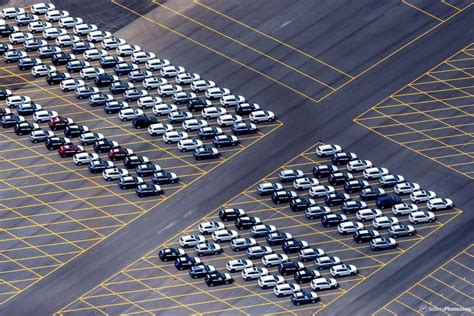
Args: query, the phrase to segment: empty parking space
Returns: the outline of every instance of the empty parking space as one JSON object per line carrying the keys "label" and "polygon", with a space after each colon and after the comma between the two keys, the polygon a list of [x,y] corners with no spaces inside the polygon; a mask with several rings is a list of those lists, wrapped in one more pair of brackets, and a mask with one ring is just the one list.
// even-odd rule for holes
{"label": "empty parking space", "polygon": [[375,132],[383,137],[412,150],[446,167],[472,179],[474,175],[474,141],[473,137],[474,123],[472,119],[474,112],[474,100],[473,96],[474,82],[474,44],[471,44],[400,90],[355,119],[357,123]]}
{"label": "empty parking space", "polygon": [[375,313],[375,315],[406,314],[417,314],[421,315],[434,313],[446,315],[453,314],[467,314],[472,313],[472,302],[474,295],[474,267],[473,263],[474,251],[474,245],[471,244],[469,247],[446,262],[440,267],[418,282]]}
{"label": "empty parking space", "polygon": [[[277,120],[257,123],[257,132],[238,136],[238,143],[233,146],[219,148],[220,157],[197,161],[193,155],[193,151],[181,152],[175,144],[167,144],[160,136],[151,136],[147,128],[134,128],[130,121],[122,122],[116,114],[106,114],[103,106],[91,106],[88,98],[78,99],[73,91],[65,92],[56,85],[49,85],[44,77],[35,78],[30,70],[20,71],[15,62],[7,63],[2,60],[0,64],[0,88],[11,90],[14,96],[26,96],[45,110],[57,112],[61,117],[72,119],[75,124],[87,126],[92,132],[102,133],[105,138],[116,142],[122,147],[132,149],[135,154],[144,156],[164,170],[176,174],[179,178],[178,182],[159,184],[164,193],[156,196],[138,198],[135,189],[121,190],[115,181],[105,181],[101,173],[89,173],[87,162],[81,166],[75,164],[71,158],[61,158],[56,150],[48,150],[43,142],[33,143],[28,134],[18,135],[13,131],[13,127],[0,129],[0,248],[2,253],[0,279],[0,304],[5,302],[91,247],[106,238],[138,217],[156,207],[162,202],[268,135],[283,124]],[[27,53],[29,57],[41,58],[43,64],[52,65],[51,57],[41,56],[34,50]],[[7,106],[6,101],[0,100],[0,107],[17,115],[17,108]],[[41,129],[50,131],[48,121],[38,122]],[[66,65],[55,65],[57,71],[67,73]],[[173,128],[178,131],[184,131],[180,123],[172,123]],[[223,133],[232,134],[231,126],[222,126]],[[197,131],[188,131],[189,138],[198,139]],[[99,158],[109,161],[106,151],[98,153]],[[214,146],[211,138],[202,141],[204,146]],[[163,97],[162,103],[172,104],[171,96]],[[188,111],[186,104],[177,104],[176,109]],[[148,95],[159,97],[156,89],[148,90]],[[94,153],[93,147],[89,144],[84,146],[86,152]],[[158,117],[159,122],[167,124],[167,115]],[[218,126],[216,118],[208,120],[210,126]],[[202,119],[201,111],[193,112],[195,119]],[[110,94],[108,87],[99,87],[100,92]],[[34,122],[32,115],[24,115],[27,122]],[[144,114],[154,116],[151,108],[146,108]],[[123,101],[122,94],[112,96],[115,100]],[[55,130],[55,135],[64,137],[63,130]],[[23,44],[14,44],[14,49],[23,50]],[[129,81],[128,75],[120,75],[119,80]],[[2,37],[0,43],[9,44],[8,37]],[[189,84],[183,84],[183,91],[191,91]],[[94,67],[100,67],[99,60],[89,63]],[[130,107],[137,109],[136,101],[129,101]],[[85,85],[94,86],[94,80],[86,80]],[[117,167],[125,168],[121,161],[114,161]],[[71,141],[79,146],[79,138],[73,137]],[[71,47],[63,47],[62,52],[71,52]],[[70,75],[75,79],[81,79],[77,72]],[[130,175],[136,176],[134,168],[129,167]],[[40,31],[33,38],[44,39]],[[143,89],[142,82],[136,82],[135,87]],[[198,92],[198,98],[206,98],[204,92]],[[28,32],[27,26],[21,26],[19,31]],[[77,59],[84,60],[82,53],[76,53]],[[145,176],[144,180],[151,184],[151,176]],[[49,45],[56,46],[54,39],[47,41]],[[212,101],[213,105],[220,106],[219,99]],[[15,20],[8,20],[6,24],[15,25]],[[169,82],[176,85],[176,80],[170,77]],[[227,110],[228,114],[235,113],[232,107]],[[159,69],[152,74],[160,77]],[[129,55],[123,61],[132,62]],[[58,22],[53,22],[53,27],[59,27]],[[87,40],[85,35],[80,37],[81,41]],[[116,55],[114,49],[107,54]],[[99,41],[96,48],[103,48]],[[114,74],[110,67],[106,72]],[[248,122],[248,114],[242,118]],[[146,69],[143,63],[139,67]],[[70,27],[68,33],[73,34]]]}
{"label": "empty parking space", "polygon": [[[318,292],[320,302],[306,306],[294,306],[288,298],[277,298],[271,289],[262,290],[255,281],[244,281],[240,273],[231,273],[235,283],[214,288],[208,287],[202,279],[192,279],[186,270],[178,271],[172,261],[166,262],[161,261],[158,255],[159,250],[165,247],[180,247],[178,240],[180,236],[198,234],[198,223],[193,225],[104,282],[63,309],[60,313],[65,315],[91,312],[145,314],[188,314],[193,313],[214,314],[297,314],[321,311],[343,296],[350,292],[352,288],[368,279],[376,272],[431,235],[462,212],[457,209],[451,209],[436,211],[436,222],[415,224],[416,235],[396,238],[397,248],[373,251],[367,243],[356,243],[351,234],[341,235],[336,227],[324,227],[319,219],[309,219],[303,211],[292,211],[288,203],[275,204],[269,196],[261,196],[256,191],[257,184],[267,182],[279,182],[278,172],[285,169],[301,170],[308,177],[313,177],[313,166],[332,164],[331,158],[320,158],[315,153],[315,145],[282,166],[205,217],[201,221],[221,221],[219,210],[223,208],[242,208],[248,216],[257,217],[266,225],[274,225],[278,231],[290,233],[294,239],[307,241],[309,246],[322,249],[326,255],[339,258],[343,263],[355,265],[358,270],[357,275],[338,278],[339,288]],[[227,261],[235,259],[248,259],[244,251],[234,252],[227,241],[219,244],[223,250],[221,254],[202,257],[203,263],[214,266],[218,271],[225,272]],[[240,237],[252,237],[250,230],[237,230],[232,222],[226,221],[226,228],[236,230]],[[401,224],[411,224],[407,215],[396,216]],[[311,260],[303,263],[308,269],[316,269],[315,263]],[[293,261],[300,261],[298,253],[289,253],[289,258]],[[282,184],[286,190],[294,190],[292,182],[286,182]],[[310,197],[307,190],[297,191],[299,197]],[[324,198],[313,197],[318,205],[325,206]],[[275,253],[283,253],[281,246],[275,245],[271,247]],[[324,176],[318,179],[321,185],[329,185],[328,180]],[[369,180],[371,187],[379,187],[379,180]],[[355,214],[350,212],[347,216],[349,221],[357,221]],[[320,270],[322,277],[332,277],[328,270]],[[367,208],[376,208],[374,200],[368,200]],[[362,172],[353,172],[355,179],[363,179]],[[280,275],[276,267],[268,268],[271,274]],[[403,202],[410,203],[410,196],[400,195]],[[257,238],[258,245],[266,245],[265,238]],[[192,248],[184,248],[190,256],[196,256]],[[333,213],[340,214],[339,206],[331,206]],[[261,259],[253,259],[254,265],[262,267]],[[390,209],[384,209],[383,215],[394,216]],[[289,283],[295,283],[291,274],[284,278]],[[309,283],[304,283],[300,286],[305,290],[311,290]],[[392,187],[384,188],[387,194],[395,194]],[[359,199],[359,193],[350,193],[350,197],[355,200]],[[386,229],[379,229],[381,236],[389,236]],[[337,192],[345,192],[341,184],[335,186]],[[373,224],[369,221],[363,223],[367,229]],[[346,165],[340,165],[339,170],[347,171]],[[211,235],[205,235],[207,240],[212,241]],[[366,158],[364,153],[358,153],[359,157]],[[407,181],[417,181],[406,176]],[[423,203],[418,205],[421,209],[425,209]]]}

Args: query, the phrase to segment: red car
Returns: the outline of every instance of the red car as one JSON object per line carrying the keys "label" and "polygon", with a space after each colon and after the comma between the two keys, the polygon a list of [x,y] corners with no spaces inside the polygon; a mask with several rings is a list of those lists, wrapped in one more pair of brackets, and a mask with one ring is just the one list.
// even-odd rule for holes
{"label": "red car", "polygon": [[71,125],[75,122],[70,118],[66,118],[59,116],[58,116],[50,119],[48,125],[52,130],[56,130],[63,129],[67,126]]}
{"label": "red car", "polygon": [[63,158],[67,157],[71,157],[78,153],[86,152],[82,146],[71,144],[65,144],[67,145],[62,145],[58,150],[59,155]]}
{"label": "red car", "polygon": [[134,153],[133,150],[119,146],[119,147],[112,149],[108,152],[108,158],[114,161],[119,160],[123,160],[128,156],[132,155]]}

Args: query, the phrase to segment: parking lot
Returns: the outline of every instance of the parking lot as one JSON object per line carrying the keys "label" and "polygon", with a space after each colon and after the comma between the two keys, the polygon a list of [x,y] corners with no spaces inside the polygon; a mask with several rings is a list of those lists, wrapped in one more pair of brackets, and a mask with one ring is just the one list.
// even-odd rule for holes
{"label": "parking lot", "polygon": [[465,314],[467,315],[472,313],[472,301],[474,294],[474,267],[472,258],[474,257],[474,244],[471,244],[469,247],[446,262],[444,264],[401,294],[374,314],[378,316],[401,314],[416,314],[420,315],[433,313],[446,315],[455,314]]}
{"label": "parking lot", "polygon": [[[199,234],[196,223],[101,284],[97,287],[63,309],[60,313],[66,315],[95,311],[111,314],[123,313],[138,314],[186,314],[190,313],[207,314],[296,314],[321,311],[343,296],[350,292],[352,288],[368,279],[376,272],[431,235],[461,213],[458,208],[436,212],[437,221],[416,225],[416,236],[397,238],[398,248],[373,252],[367,244],[356,244],[351,235],[340,235],[336,227],[324,228],[318,219],[312,221],[306,217],[304,212],[293,212],[287,204],[274,204],[270,198],[258,195],[256,191],[256,184],[266,182],[278,182],[278,171],[285,169],[299,169],[311,178],[314,165],[331,164],[331,160],[327,158],[319,158],[315,153],[316,144],[273,172],[202,219],[202,221],[219,221],[218,212],[221,208],[243,208],[248,215],[259,217],[264,224],[277,226],[278,231],[290,233],[295,239],[308,241],[309,245],[323,249],[327,255],[339,257],[343,263],[357,265],[358,275],[338,279],[339,289],[318,292],[321,302],[303,307],[296,307],[286,298],[277,298],[271,289],[267,290],[260,289],[256,281],[244,281],[239,273],[232,273],[235,283],[214,289],[209,287],[201,280],[191,279],[187,272],[177,271],[173,263],[163,263],[158,256],[158,251],[164,247],[179,247],[178,238],[186,234]],[[220,243],[224,251],[221,255],[214,255],[202,258],[204,263],[215,266],[218,271],[226,271],[225,265],[229,260],[246,258],[244,252],[235,252],[225,243]],[[251,237],[249,230],[238,231],[240,237]],[[408,223],[407,216],[399,216],[400,223]],[[298,196],[308,197],[307,191],[298,191]],[[310,261],[305,263],[306,267],[314,269],[314,264]],[[288,254],[291,260],[298,260],[297,254]],[[294,189],[291,182],[283,185],[288,189]],[[227,229],[234,229],[232,223],[225,222]],[[370,180],[370,185],[378,186],[378,180]],[[326,278],[331,275],[324,269],[321,274]],[[319,178],[320,184],[327,184],[326,178]],[[186,248],[187,254],[194,255],[193,249]],[[354,173],[355,179],[361,179],[361,173]],[[348,214],[348,220],[354,220],[355,214]],[[322,198],[317,198],[318,205],[324,205]],[[268,268],[272,273],[279,275],[275,268]],[[369,201],[367,207],[374,207],[374,201]],[[351,193],[351,197],[357,199],[358,193]],[[261,266],[260,259],[255,259],[254,263]],[[309,284],[302,284],[303,289],[309,289]],[[286,276],[286,280],[292,284],[291,276]],[[361,159],[365,159],[363,153],[357,153]],[[393,189],[389,188],[385,192],[393,194]],[[385,209],[384,214],[389,216],[391,212]],[[405,195],[402,198],[405,203],[409,197]],[[340,166],[340,171],[346,171],[345,166]],[[407,177],[407,181],[417,181]],[[371,227],[370,223],[365,223],[366,227]],[[261,245],[267,245],[262,239]],[[271,246],[276,250],[280,246]],[[338,191],[343,189],[338,186]]]}
{"label": "parking lot", "polygon": [[[77,124],[86,125],[91,131],[99,133],[140,155],[146,156],[164,170],[176,173],[180,182],[162,185],[163,195],[139,198],[134,190],[120,190],[116,183],[104,181],[101,173],[95,174],[89,173],[86,166],[76,166],[70,158],[61,159],[56,151],[48,151],[42,143],[34,144],[28,139],[28,135],[18,136],[10,129],[1,129],[0,142],[2,150],[0,154],[0,210],[2,214],[0,221],[1,232],[0,243],[3,258],[1,275],[0,304],[8,300],[110,235],[200,178],[280,127],[282,123],[278,121],[258,124],[258,133],[239,136],[240,143],[236,146],[219,148],[220,158],[196,162],[191,152],[180,152],[174,144],[165,144],[160,136],[151,137],[146,129],[134,129],[130,122],[121,122],[116,114],[105,114],[103,107],[91,107],[88,100],[78,100],[73,92],[64,92],[56,85],[48,85],[44,77],[36,78],[28,71],[20,71],[15,63],[8,64],[1,60],[0,65],[0,80],[2,88],[12,90],[14,95],[28,96],[45,110],[56,111],[62,116],[70,118]],[[65,65],[56,66],[58,71],[67,73]],[[51,58],[42,58],[44,64],[51,65]],[[197,138],[197,131],[189,132],[190,138]],[[41,128],[48,129],[47,121],[39,124]],[[0,39],[1,43],[8,44],[8,36]],[[28,52],[29,57],[38,57],[37,52]],[[91,66],[100,67],[99,61],[92,61]],[[98,89],[106,94],[110,92],[106,87]],[[162,102],[171,103],[171,98],[166,96]],[[15,44],[14,48],[22,50],[23,44]],[[5,101],[0,101],[0,107],[7,108]],[[7,24],[15,26],[15,20],[8,20]],[[99,158],[107,159],[107,153],[102,153]],[[230,127],[223,127],[225,133],[230,133]],[[185,104],[180,104],[179,109],[187,110]],[[26,121],[33,122],[32,116],[26,116]],[[43,39],[41,32],[33,37]],[[91,146],[85,146],[88,152],[93,152]],[[78,73],[73,73],[72,78],[80,78]],[[122,100],[122,95],[115,95],[116,100]],[[127,76],[120,76],[121,80],[128,81]],[[157,96],[155,88],[149,95]],[[48,44],[57,45],[53,40],[48,40]],[[19,31],[29,31],[24,25]],[[145,114],[152,114],[151,109],[146,109]],[[56,131],[56,136],[63,136],[61,131]],[[94,85],[94,81],[88,80],[87,85]],[[109,55],[115,55],[115,50],[110,50]],[[82,54],[76,54],[78,59],[83,59]],[[136,108],[135,102],[130,102],[131,107]],[[211,139],[204,144],[212,146]],[[57,27],[59,22],[54,22],[52,27]],[[136,87],[142,87],[142,83],[136,83]],[[65,47],[63,51],[69,52],[70,48]],[[165,123],[166,117],[158,120]],[[201,114],[195,114],[195,118],[200,118]],[[180,130],[180,125],[175,124],[176,129]],[[126,61],[130,62],[130,57],[125,57]],[[184,86],[184,90],[189,90],[189,86]],[[210,120],[210,125],[218,125]]]}
{"label": "parking lot", "polygon": [[432,69],[355,119],[355,122],[373,131],[383,137],[412,150],[421,155],[436,162],[469,178],[474,180],[474,141],[473,137],[474,125],[472,118],[474,111],[473,103],[474,71],[474,44],[471,44]]}

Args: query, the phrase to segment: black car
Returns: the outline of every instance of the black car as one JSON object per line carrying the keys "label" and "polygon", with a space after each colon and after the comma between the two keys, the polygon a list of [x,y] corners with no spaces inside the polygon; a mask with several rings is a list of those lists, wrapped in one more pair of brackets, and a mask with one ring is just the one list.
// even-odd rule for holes
{"label": "black car", "polygon": [[339,152],[334,154],[331,159],[334,164],[339,165],[346,164],[350,161],[354,160],[358,158],[356,154],[354,153]]}
{"label": "black car", "polygon": [[51,137],[46,140],[45,145],[48,150],[55,150],[59,149],[62,145],[66,144],[66,139],[62,137]]}
{"label": "black car", "polygon": [[159,251],[159,257],[162,261],[166,261],[175,260],[179,257],[181,257],[185,255],[185,251],[181,248],[164,248]]}
{"label": "black car", "polygon": [[305,198],[303,197],[301,198],[296,198],[291,200],[290,203],[290,207],[292,210],[293,211],[303,211],[307,208],[316,205],[314,200],[309,198]]}
{"label": "black car", "polygon": [[99,74],[94,80],[95,85],[98,87],[105,87],[109,86],[114,82],[115,82],[117,78],[111,75],[107,74]]}
{"label": "black car", "polygon": [[64,73],[60,72],[51,72],[53,73],[49,73],[46,77],[46,80],[49,85],[58,84],[62,81],[70,77]]}
{"label": "black car", "polygon": [[320,273],[318,271],[307,269],[309,268],[305,268],[295,272],[294,277],[295,281],[299,284],[304,283],[308,283],[312,281],[314,279],[320,277]]}
{"label": "black car", "polygon": [[93,47],[95,46],[91,43],[89,42],[85,42],[79,41],[81,42],[76,42],[72,44],[71,48],[71,52],[75,54],[79,54],[84,52],[87,50],[95,48]]}
{"label": "black car", "polygon": [[322,223],[324,227],[330,227],[339,225],[342,222],[347,221],[347,217],[344,215],[340,214],[336,214],[332,213],[334,214],[330,214],[324,215],[321,219],[321,223]]}
{"label": "black car", "polygon": [[197,160],[211,159],[215,159],[219,158],[220,154],[218,150],[217,149],[213,147],[203,146],[204,147],[199,147],[194,149],[193,153],[193,157]]}
{"label": "black car", "polygon": [[255,225],[260,224],[261,222],[260,218],[247,216],[243,216],[238,218],[234,221],[236,228],[240,230],[245,229],[249,229]]}
{"label": "black car", "polygon": [[221,209],[219,212],[219,217],[224,221],[234,221],[238,218],[246,215],[245,211],[243,209],[239,208],[228,208],[226,209]]}
{"label": "black car", "polygon": [[342,184],[353,179],[353,178],[352,174],[344,172],[338,172],[336,173],[332,173],[328,178],[328,180],[331,185],[337,185]]}
{"label": "black car", "polygon": [[0,89],[0,100],[4,100],[8,97],[12,95],[12,91],[8,89]]}
{"label": "black car", "polygon": [[176,175],[176,174],[166,171],[161,171],[153,174],[152,179],[153,183],[158,184],[163,184],[176,183],[180,180],[179,179]]}
{"label": "black car", "polygon": [[306,241],[296,240],[292,239],[294,240],[285,241],[282,245],[282,249],[285,254],[297,253],[298,252],[301,250],[309,247],[309,245]]}
{"label": "black car", "polygon": [[60,65],[64,65],[68,63],[70,61],[74,59],[72,55],[68,53],[62,52],[60,53],[55,53],[51,58],[52,63],[56,66]]}
{"label": "black car", "polygon": [[255,111],[260,110],[260,106],[254,103],[240,103],[242,104],[238,104],[235,108],[235,112],[239,115],[247,115]]}
{"label": "black car", "polygon": [[278,232],[271,233],[266,236],[266,240],[269,245],[271,246],[276,245],[280,245],[284,243],[286,241],[292,240],[293,238],[291,234],[277,231]]}
{"label": "black car", "polygon": [[104,171],[105,169],[110,168],[114,165],[110,162],[110,161],[99,158],[99,159],[89,163],[88,168],[91,173],[100,173]]}
{"label": "black car", "polygon": [[117,64],[121,62],[122,62],[123,59],[118,56],[103,56],[99,61],[101,67],[105,69],[108,68],[112,68]]}
{"label": "black car", "polygon": [[190,256],[186,254],[185,256],[178,257],[175,262],[175,267],[179,270],[183,270],[191,268],[192,266],[201,264],[201,259],[199,258]]}
{"label": "black car", "polygon": [[134,155],[130,155],[126,156],[123,162],[124,166],[128,169],[135,168],[140,165],[148,162],[148,159],[145,157],[133,154]]}
{"label": "black car", "polygon": [[0,36],[3,37],[7,37],[13,33],[17,31],[16,30],[14,27],[7,24],[3,25],[0,25]]}
{"label": "black car", "polygon": [[353,238],[357,243],[368,242],[371,240],[380,236],[379,232],[375,230],[363,229],[364,230],[360,230],[356,231],[353,235]]}
{"label": "black car", "polygon": [[359,192],[363,190],[365,188],[369,187],[370,185],[367,181],[363,180],[351,180],[344,183],[344,190],[348,193]]}
{"label": "black car", "polygon": [[348,194],[335,192],[336,193],[333,193],[326,195],[324,199],[325,203],[329,206],[340,205],[344,203],[346,201],[350,200],[350,196]]}
{"label": "black car", "polygon": [[254,123],[246,122],[239,122],[241,123],[236,123],[231,126],[231,129],[232,133],[236,135],[253,134],[258,132],[258,128],[257,127]]}
{"label": "black car", "polygon": [[301,291],[299,292],[293,293],[291,297],[291,301],[294,305],[311,304],[320,301],[320,297],[318,297],[316,293],[307,291]]}
{"label": "black car", "polygon": [[133,88],[133,84],[128,82],[122,81],[115,81],[117,82],[113,82],[109,87],[109,91],[113,94],[121,94],[127,90]]}
{"label": "black car", "polygon": [[66,137],[78,137],[82,134],[89,131],[89,130],[86,126],[80,125],[71,125],[69,126],[68,126],[64,129],[64,133]]}
{"label": "black car", "polygon": [[120,189],[124,190],[127,189],[135,188],[142,184],[143,184],[143,180],[141,178],[132,176],[127,176],[125,177],[121,177],[117,182],[118,185]]}
{"label": "black car", "polygon": [[222,147],[235,146],[239,144],[240,142],[236,136],[232,135],[228,135],[222,134],[223,135],[218,135],[213,138],[212,141],[214,146],[217,147]]}
{"label": "black car", "polygon": [[0,43],[0,55],[2,55],[11,48],[9,45],[9,44],[4,43]]}
{"label": "black car", "polygon": [[383,189],[370,187],[363,190],[359,194],[362,200],[366,201],[371,200],[373,200],[386,195],[385,191]]}
{"label": "black car", "polygon": [[212,105],[212,103],[208,100],[200,98],[194,98],[196,99],[188,100],[187,105],[188,109],[191,111],[196,111],[201,110],[207,107]]}
{"label": "black car", "polygon": [[359,210],[363,209],[367,207],[367,205],[365,202],[361,201],[347,201],[346,203],[345,201],[341,207],[342,212],[346,214],[351,213],[353,213]]}
{"label": "black car", "polygon": [[18,135],[24,135],[28,134],[34,130],[39,129],[39,127],[36,123],[26,122],[23,122],[16,124],[14,128],[14,132]]}
{"label": "black car", "polygon": [[157,172],[161,171],[161,167],[155,164],[151,163],[147,163],[139,165],[135,168],[135,170],[138,176],[143,177],[151,176]]}
{"label": "black car", "polygon": [[108,152],[112,149],[116,148],[119,146],[117,142],[109,140],[110,139],[102,139],[104,140],[97,141],[94,143],[93,148],[97,153],[104,153]]}
{"label": "black car", "polygon": [[117,113],[121,110],[127,107],[128,107],[128,103],[127,106],[124,102],[120,101],[111,101],[105,103],[104,108],[105,113],[110,114]]}
{"label": "black car", "polygon": [[209,139],[215,137],[215,136],[223,134],[223,130],[221,128],[213,126],[206,126],[204,127],[200,127],[197,132],[200,139]]}
{"label": "black car", "polygon": [[339,171],[338,167],[331,165],[318,165],[313,168],[313,173],[317,178],[325,177],[329,176],[331,174]]}
{"label": "black car", "polygon": [[142,197],[150,196],[154,196],[159,195],[163,193],[163,191],[160,186],[153,184],[139,184],[135,189],[137,196]]}
{"label": "black car", "polygon": [[69,73],[80,72],[83,68],[87,67],[88,63],[84,61],[80,60],[72,60],[74,61],[69,61],[66,65],[66,69]]}
{"label": "black car", "polygon": [[204,264],[200,265],[192,266],[189,270],[189,274],[193,279],[202,278],[206,277],[209,273],[215,272],[215,268],[213,266],[203,265]]}
{"label": "black car", "polygon": [[28,104],[20,104],[17,108],[17,114],[20,115],[31,115],[35,113],[36,111],[40,110],[40,106],[35,103],[36,102],[32,102]]}
{"label": "black car", "polygon": [[34,66],[39,64],[37,60],[35,58],[30,58],[28,57],[20,59],[17,62],[18,69],[23,71],[26,70],[30,70]]}
{"label": "black car", "polygon": [[24,118],[20,116],[16,115],[8,115],[0,118],[1,124],[3,128],[9,128],[14,127],[17,123],[25,121],[24,120]]}
{"label": "black car", "polygon": [[297,196],[296,192],[292,191],[287,191],[283,190],[281,191],[277,191],[273,193],[271,198],[272,200],[275,204],[286,203],[292,201],[290,200],[297,197]]}
{"label": "black car", "polygon": [[283,275],[287,275],[294,274],[298,271],[304,269],[304,264],[300,262],[295,262],[290,261],[283,263],[278,266],[278,271]]}
{"label": "black car", "polygon": [[98,93],[97,88],[85,85],[81,87],[80,87],[75,90],[76,98],[81,99],[83,99],[92,95],[93,94]]}
{"label": "black car", "polygon": [[121,64],[116,64],[113,69],[114,69],[115,74],[119,76],[124,75],[128,75],[131,71],[136,69],[136,67],[133,67],[132,64],[128,63],[119,63]]}
{"label": "black car", "polygon": [[157,123],[158,123],[158,119],[154,116],[146,115],[141,115],[132,120],[132,125],[137,129],[146,128],[151,125]]}
{"label": "black car", "polygon": [[227,273],[213,272],[215,273],[208,274],[205,278],[205,282],[208,286],[212,287],[218,285],[229,284],[234,282],[233,278]]}

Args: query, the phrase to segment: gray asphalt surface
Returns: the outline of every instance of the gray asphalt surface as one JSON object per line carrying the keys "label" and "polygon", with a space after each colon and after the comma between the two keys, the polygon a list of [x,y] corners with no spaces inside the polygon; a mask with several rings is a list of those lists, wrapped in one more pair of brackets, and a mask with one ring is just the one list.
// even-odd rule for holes
{"label": "gray asphalt surface", "polygon": [[[0,308],[2,315],[46,315],[54,313],[148,251],[224,202],[319,140],[330,143],[337,143],[352,151],[363,154],[377,165],[382,165],[401,174],[409,175],[420,184],[454,200],[459,208],[466,211],[439,232],[405,254],[325,310],[326,314],[366,314],[376,310],[397,294],[437,267],[447,259],[465,248],[473,239],[472,193],[474,189],[472,181],[416,154],[378,136],[352,122],[355,117],[474,40],[474,9],[462,13],[420,40],[319,104],[315,104],[283,87],[184,39],[174,37],[172,45],[162,46],[171,36],[159,28],[147,28],[148,34],[144,35],[145,41],[139,37],[126,38],[148,50],[170,55],[175,62],[191,66],[193,70],[224,84],[233,90],[266,105],[278,114],[286,125],[189,187],[176,198],[165,202],[157,211],[149,212],[97,246],[27,290]],[[208,35],[207,41],[215,41],[222,46],[219,50],[232,49],[234,44]],[[292,71],[274,66],[272,76],[284,78]],[[117,8],[108,10],[110,16],[128,18],[129,14]],[[292,86],[301,87],[308,83],[302,77],[290,77]],[[183,25],[181,31],[189,35],[199,31],[196,25]],[[253,56],[247,63],[261,68],[260,62],[265,63],[261,56]],[[234,51],[238,58],[248,58],[248,51]],[[78,10],[76,14],[85,18],[92,12]],[[154,43],[145,40],[155,36],[161,40]],[[360,67],[359,60],[347,69]],[[397,33],[397,28],[387,32]],[[69,9],[68,3],[64,3],[64,8]],[[361,44],[368,39],[360,38]],[[314,89],[316,95],[321,91]]]}

